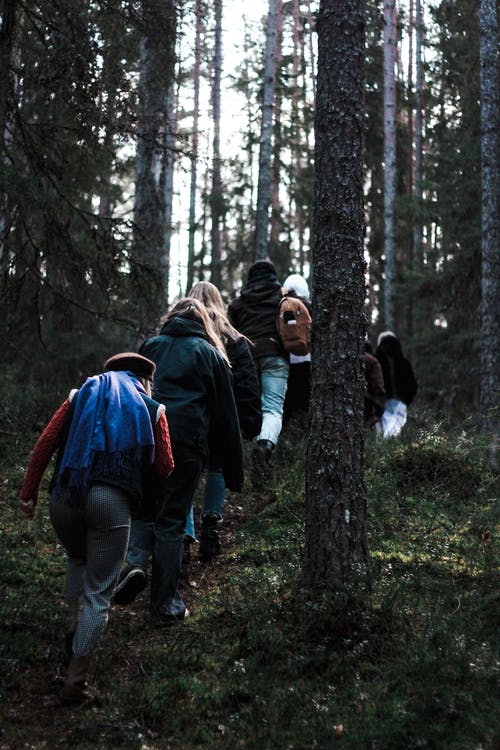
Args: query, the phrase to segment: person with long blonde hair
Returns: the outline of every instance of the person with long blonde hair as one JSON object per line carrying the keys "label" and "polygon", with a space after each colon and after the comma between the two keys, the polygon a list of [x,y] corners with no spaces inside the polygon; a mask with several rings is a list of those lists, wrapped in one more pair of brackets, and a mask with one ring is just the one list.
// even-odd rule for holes
{"label": "person with long blonde hair", "polygon": [[146,341],[139,350],[156,364],[153,392],[154,399],[165,405],[168,418],[175,468],[168,480],[152,483],[147,501],[136,511],[132,523],[127,562],[115,592],[115,603],[128,605],[146,585],[148,558],[153,555],[151,582],[151,611],[155,625],[166,626],[187,616],[188,612],[178,590],[183,552],[184,531],[188,514],[209,453],[221,468],[225,484],[234,491],[240,491],[243,483],[243,455],[238,418],[233,394],[231,373],[224,345],[206,309],[198,300],[183,298],[172,307],[165,318],[159,334]]}
{"label": "person with long blonde hair", "polygon": [[[221,294],[215,285],[207,281],[202,281],[195,284],[187,296],[202,303],[212,321],[216,332],[225,347],[232,370],[233,378],[233,388],[242,436],[249,440],[259,434],[262,421],[259,384],[256,369],[251,352],[248,339],[237,331],[231,324],[226,314]],[[223,519],[223,510],[225,501],[226,487],[220,466],[210,456],[201,515],[201,530],[199,552],[202,561],[209,561],[220,552],[220,542],[217,527]],[[192,508],[186,525],[185,549],[185,569],[189,560],[189,546],[195,539],[194,516]]]}

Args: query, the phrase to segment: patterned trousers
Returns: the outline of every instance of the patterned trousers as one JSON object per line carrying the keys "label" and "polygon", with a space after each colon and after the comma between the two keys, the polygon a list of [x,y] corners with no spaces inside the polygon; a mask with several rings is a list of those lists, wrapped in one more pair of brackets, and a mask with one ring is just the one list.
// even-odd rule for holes
{"label": "patterned trousers", "polygon": [[82,602],[72,646],[74,655],[89,656],[95,648],[106,626],[110,602],[127,549],[130,529],[130,503],[127,494],[121,489],[105,484],[95,484],[89,489],[84,508],[73,508],[56,501],[50,501],[49,511],[54,530],[68,553],[65,597],[71,602],[81,597]]}

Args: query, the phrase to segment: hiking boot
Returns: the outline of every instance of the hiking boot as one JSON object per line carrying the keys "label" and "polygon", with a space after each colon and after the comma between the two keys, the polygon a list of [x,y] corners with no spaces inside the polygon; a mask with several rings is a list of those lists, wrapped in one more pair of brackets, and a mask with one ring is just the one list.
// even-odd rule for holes
{"label": "hiking boot", "polygon": [[186,607],[183,611],[176,614],[162,615],[155,618],[153,622],[153,625],[158,628],[167,628],[190,617],[190,612]]}
{"label": "hiking boot", "polygon": [[268,477],[271,464],[272,453],[275,447],[271,441],[263,439],[257,441],[252,453],[252,461],[250,473],[251,481],[255,489],[259,489]]}
{"label": "hiking boot", "polygon": [[205,562],[209,561],[219,554],[220,550],[220,542],[217,529],[218,517],[212,513],[205,513],[202,518],[202,525],[200,538],[199,553],[200,559]]}
{"label": "hiking boot", "polygon": [[127,605],[133,602],[138,595],[143,591],[147,583],[146,573],[139,567],[128,565],[121,572],[119,578],[114,594],[114,602],[119,605]]}
{"label": "hiking boot", "polygon": [[67,675],[61,692],[60,699],[62,705],[79,705],[87,698],[86,691],[87,684],[86,679],[90,664],[91,656],[81,656],[73,655],[70,662]]}

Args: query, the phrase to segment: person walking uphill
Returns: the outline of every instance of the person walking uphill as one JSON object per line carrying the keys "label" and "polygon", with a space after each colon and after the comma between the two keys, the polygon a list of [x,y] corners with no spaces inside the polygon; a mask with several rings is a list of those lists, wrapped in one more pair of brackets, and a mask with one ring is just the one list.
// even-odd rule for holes
{"label": "person walking uphill", "polygon": [[260,382],[263,419],[260,433],[257,437],[254,458],[256,462],[269,463],[273,451],[278,441],[282,426],[283,412],[289,369],[288,356],[283,347],[277,329],[277,313],[282,294],[281,285],[277,279],[275,266],[269,259],[256,261],[250,268],[247,281],[243,287],[239,296],[230,303],[228,310],[229,319],[236,329],[252,341],[253,345],[252,353],[256,364]]}
{"label": "person walking uphill", "polygon": [[88,378],[79,391],[73,391],[55,413],[33,449],[20,493],[20,508],[26,516],[34,517],[40,483],[52,455],[58,449],[55,468],[50,490],[50,518],[56,533],[67,552],[66,595],[69,607],[68,629],[65,640],[70,662],[60,699],[65,704],[77,704],[83,700],[91,656],[107,623],[110,602],[126,552],[129,535],[131,506],[142,498],[144,477],[152,471],[165,478],[172,472],[173,464],[165,407],[150,398],[150,384],[156,367],[152,361],[134,353],[121,353],[106,361],[104,373]]}
{"label": "person walking uphill", "polygon": [[380,363],[382,370],[386,395],[385,407],[382,416],[379,429],[385,437],[397,436],[401,431],[407,420],[407,407],[412,403],[417,391],[417,384],[411,364],[403,355],[400,341],[392,331],[385,331],[380,334],[377,341],[376,357]]}
{"label": "person walking uphill", "polygon": [[[242,437],[248,440],[259,434],[262,424],[262,416],[260,398],[260,391],[256,368],[250,349],[248,339],[240,334],[230,323],[225,311],[223,300],[217,287],[208,281],[201,281],[193,286],[188,296],[201,302],[208,312],[216,330],[225,347],[233,375],[233,389],[239,420]],[[220,546],[217,525],[223,518],[223,511],[225,499],[225,486],[221,469],[209,458],[208,470],[201,515],[201,530],[199,551],[201,560],[207,562],[220,552]],[[193,510],[191,508],[186,529],[185,551],[189,549],[189,545],[195,538]],[[189,553],[184,560],[186,570],[189,557]]]}
{"label": "person walking uphill", "polygon": [[151,585],[151,610],[154,622],[158,627],[167,626],[187,616],[188,612],[178,590],[181,571],[184,532],[188,514],[209,452],[214,464],[222,468],[225,485],[235,491],[240,491],[243,484],[243,456],[238,418],[233,394],[231,374],[224,348],[203,305],[195,299],[181,299],[169,312],[159,335],[145,341],[140,351],[157,364],[153,388],[154,398],[167,405],[175,469],[170,477],[149,488],[150,502],[142,507],[132,520],[127,566],[122,573],[115,594],[115,603],[128,605],[146,585],[148,558],[153,554]]}

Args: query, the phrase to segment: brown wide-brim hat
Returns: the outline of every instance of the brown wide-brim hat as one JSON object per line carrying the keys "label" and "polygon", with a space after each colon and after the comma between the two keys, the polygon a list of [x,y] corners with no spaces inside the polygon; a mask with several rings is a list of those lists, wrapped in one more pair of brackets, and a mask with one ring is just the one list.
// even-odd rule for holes
{"label": "brown wide-brim hat", "polygon": [[122,352],[113,356],[106,361],[104,367],[105,371],[129,371],[138,377],[152,380],[156,369],[155,363],[149,359],[143,356],[133,352]]}

